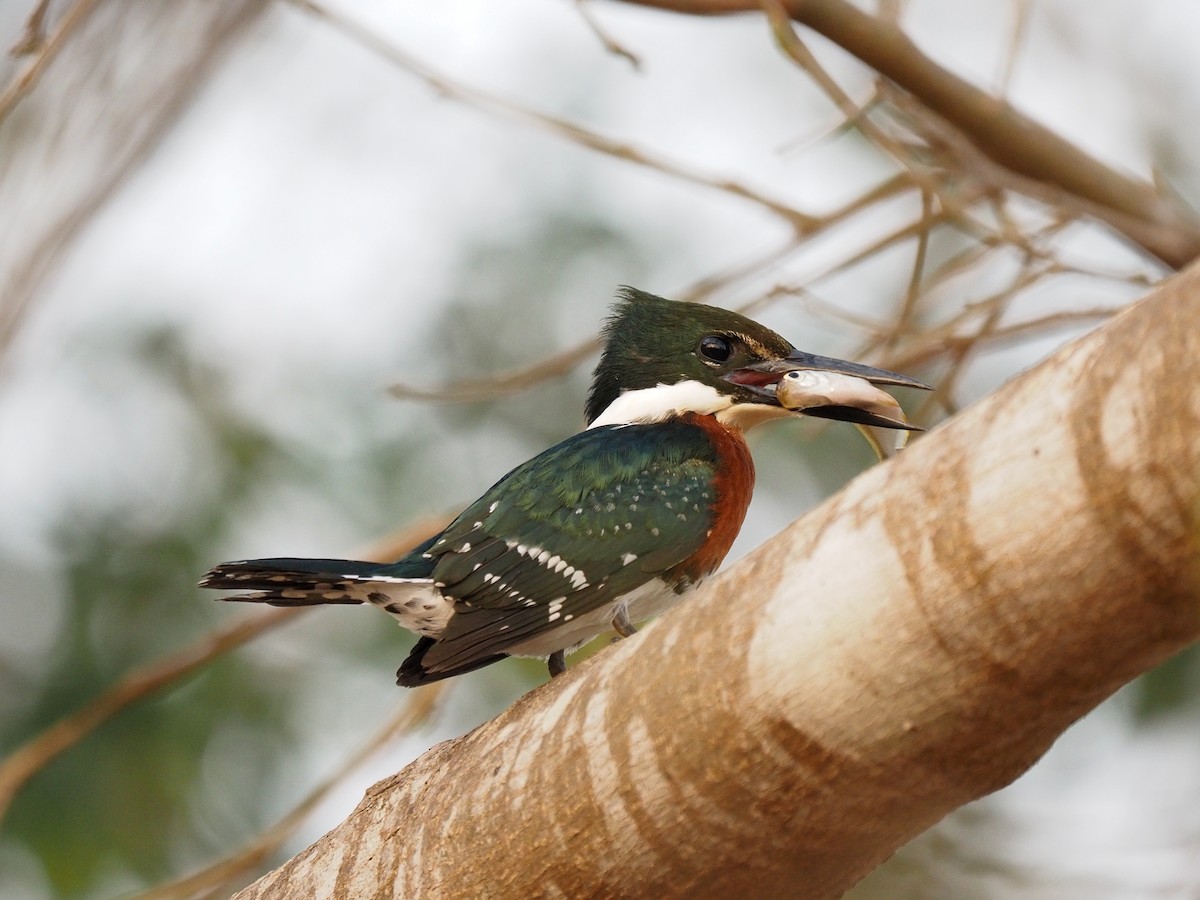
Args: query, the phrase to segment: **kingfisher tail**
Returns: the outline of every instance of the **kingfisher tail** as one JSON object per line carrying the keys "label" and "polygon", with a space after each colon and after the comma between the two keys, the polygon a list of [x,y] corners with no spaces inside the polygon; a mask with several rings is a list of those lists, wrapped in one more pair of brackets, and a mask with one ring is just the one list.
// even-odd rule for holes
{"label": "kingfisher tail", "polygon": [[338,604],[370,604],[384,609],[404,627],[420,635],[439,635],[453,611],[453,600],[443,596],[431,578],[433,563],[421,556],[419,548],[400,562],[385,564],[346,560],[278,558],[228,562],[214,567],[199,583],[200,587],[249,592],[218,598],[227,601],[254,602],[286,607]]}
{"label": "kingfisher tail", "polygon": [[253,592],[220,598],[231,601],[260,602],[278,606],[303,606],[327,604],[358,604],[370,602],[371,583],[381,581],[385,583],[408,582],[411,578],[397,578],[394,574],[381,571],[396,568],[379,564],[347,560],[277,558],[226,562],[215,567],[204,576],[198,585],[207,588]]}

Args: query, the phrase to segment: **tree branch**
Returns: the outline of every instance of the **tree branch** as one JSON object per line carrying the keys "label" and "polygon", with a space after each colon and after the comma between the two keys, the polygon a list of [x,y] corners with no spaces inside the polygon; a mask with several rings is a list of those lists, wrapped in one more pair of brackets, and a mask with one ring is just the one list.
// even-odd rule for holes
{"label": "tree branch", "polygon": [[[89,736],[95,729],[126,708],[160,691],[178,686],[189,676],[215,659],[316,608],[300,607],[263,610],[240,616],[204,635],[191,644],[132,670],[98,696],[16,748],[0,760],[0,823],[4,819],[12,800],[27,782],[61,754]],[[353,556],[366,560],[386,561],[397,558],[422,541],[445,527],[450,520],[445,516],[428,518],[396,531]]]}
{"label": "tree branch", "polygon": [[1200,309],[1200,268],[1195,267],[882,466],[873,469],[661,620],[533,692],[502,715],[462,738],[439,745],[397,775],[374,786],[347,821],[238,897],[369,896],[833,897],[839,895],[900,846],[956,807],[1007,784],[1033,763],[1068,726],[1127,681],[1200,638],[1200,355],[1195,348]]}
{"label": "tree branch", "polygon": [[148,4],[124,0],[105,3],[76,0],[54,23],[43,41],[38,7],[19,49],[32,52],[0,94],[0,208],[5,212],[0,224],[0,356],[13,339],[35,300],[37,288],[62,253],[138,162],[153,148],[226,49],[267,7],[266,0],[188,0],[167,4]]}
{"label": "tree branch", "polygon": [[[1200,219],[1173,195],[1160,193],[1152,183],[1128,176],[1109,167],[1003,100],[976,87],[926,57],[899,27],[888,19],[861,11],[846,0],[784,0],[788,14],[795,21],[818,32],[908,92],[963,133],[988,158],[1020,176],[1058,187],[1087,202],[1090,212],[1169,265],[1178,269],[1200,255]],[[711,15],[761,11],[761,0],[624,0],[630,3],[690,14]]]}

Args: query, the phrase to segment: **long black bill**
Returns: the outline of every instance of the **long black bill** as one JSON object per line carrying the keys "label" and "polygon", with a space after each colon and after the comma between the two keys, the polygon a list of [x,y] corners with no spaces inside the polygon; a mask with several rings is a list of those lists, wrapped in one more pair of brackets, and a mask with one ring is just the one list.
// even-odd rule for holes
{"label": "long black bill", "polygon": [[774,383],[788,372],[806,370],[821,371],[861,378],[873,384],[908,387],[931,391],[931,386],[908,376],[882,369],[834,358],[825,357],[794,349],[788,356],[753,364],[742,371],[753,370],[770,377],[761,383]]}
{"label": "long black bill", "polygon": [[843,421],[856,424],[881,457],[889,456],[904,444],[903,438],[887,437],[885,431],[921,431],[920,427],[908,422],[898,401],[877,385],[908,387],[929,390],[929,385],[899,373],[851,362],[793,350],[788,356],[754,363],[727,375],[727,380],[745,387],[761,397],[761,402],[777,405],[799,414]]}

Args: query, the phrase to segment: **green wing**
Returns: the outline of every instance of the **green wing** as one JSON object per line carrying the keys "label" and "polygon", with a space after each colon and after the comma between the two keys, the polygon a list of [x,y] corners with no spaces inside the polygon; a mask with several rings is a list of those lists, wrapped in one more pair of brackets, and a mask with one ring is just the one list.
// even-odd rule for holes
{"label": "green wing", "polygon": [[562,615],[578,616],[606,604],[684,562],[704,544],[715,519],[712,483],[717,463],[716,451],[704,430],[680,421],[655,424],[600,427],[577,434],[513,470],[454,521],[427,552],[435,561],[432,578],[459,604],[446,630],[424,657],[423,666],[436,670],[465,666],[557,626],[550,605]]}

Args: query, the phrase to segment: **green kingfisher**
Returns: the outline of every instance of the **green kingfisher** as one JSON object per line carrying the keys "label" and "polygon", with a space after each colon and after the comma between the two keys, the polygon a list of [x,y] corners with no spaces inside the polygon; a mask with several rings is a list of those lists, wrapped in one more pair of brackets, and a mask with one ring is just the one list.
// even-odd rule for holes
{"label": "green kingfisher", "polygon": [[[893,372],[802,352],[775,332],[740,314],[704,305],[672,301],[624,287],[606,325],[604,345],[586,404],[587,428],[511,470],[440,533],[392,564],[328,559],[262,559],[222,563],[208,572],[200,586],[253,592],[223,599],[291,606],[365,603],[382,608],[420,638],[397,673],[398,685],[413,687],[470,671],[510,656],[547,657],[551,676],[565,671],[565,655],[610,627],[622,638],[635,632],[634,624],[662,613],[719,567],[739,532],[751,498],[755,474],[744,431],[765,421],[803,414],[848,421],[865,428],[917,430],[903,420],[893,399],[874,385],[928,388],[922,382]],[[814,379],[837,384],[806,407],[804,384]],[[790,402],[780,403],[780,385],[786,376]]]}

